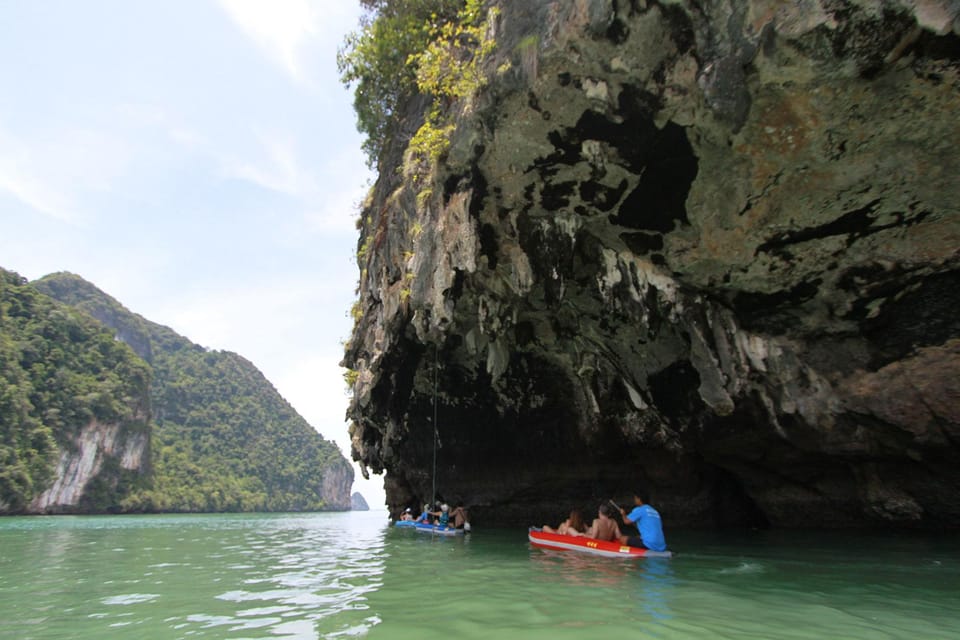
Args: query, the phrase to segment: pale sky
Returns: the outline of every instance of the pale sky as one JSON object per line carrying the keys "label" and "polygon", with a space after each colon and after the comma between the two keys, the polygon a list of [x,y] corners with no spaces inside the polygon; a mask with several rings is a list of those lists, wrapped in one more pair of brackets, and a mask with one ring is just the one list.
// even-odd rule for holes
{"label": "pale sky", "polygon": [[[349,314],[358,277],[355,261],[358,207],[373,177],[365,166],[349,92],[339,83],[335,59],[345,34],[357,27],[361,10],[356,0],[0,0],[0,265],[32,280],[55,271],[75,272],[139,314],[209,348],[233,351],[252,361],[311,425],[338,445],[349,460],[349,441],[344,417],[348,398],[339,363],[353,324]],[[375,509],[383,506],[382,477],[363,482],[358,469],[355,487]]]}

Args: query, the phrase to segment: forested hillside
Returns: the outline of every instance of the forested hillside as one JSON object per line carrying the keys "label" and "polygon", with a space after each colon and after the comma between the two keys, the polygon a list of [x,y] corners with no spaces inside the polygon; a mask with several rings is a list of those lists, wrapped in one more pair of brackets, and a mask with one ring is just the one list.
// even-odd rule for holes
{"label": "forested hillside", "polygon": [[121,304],[78,276],[60,272],[30,283],[15,273],[0,270],[0,513],[45,512],[256,511],[349,510],[353,471],[334,444],[317,433],[280,395],[251,362],[234,353],[208,350],[127,310]]}
{"label": "forested hillside", "polygon": [[130,343],[152,366],[153,437],[152,444],[153,486],[130,497],[126,509],[150,511],[267,511],[349,509],[353,471],[334,444],[317,433],[278,393],[253,364],[233,352],[206,350],[167,328],[136,315],[90,283],[71,273],[54,273],[35,282],[37,289],[87,312],[116,331],[118,337]]}
{"label": "forested hillside", "polygon": [[[148,430],[150,368],[125,344],[114,339],[113,332],[86,314],[44,295],[15,273],[0,269],[0,512],[23,512],[52,484],[61,451],[75,447],[75,439],[82,428],[90,423],[123,424],[126,432]],[[120,503],[129,492],[143,489],[144,477],[108,462],[109,469],[100,486],[91,489],[109,490],[111,503]],[[94,511],[107,505],[98,504],[97,490],[82,497],[80,508]]]}

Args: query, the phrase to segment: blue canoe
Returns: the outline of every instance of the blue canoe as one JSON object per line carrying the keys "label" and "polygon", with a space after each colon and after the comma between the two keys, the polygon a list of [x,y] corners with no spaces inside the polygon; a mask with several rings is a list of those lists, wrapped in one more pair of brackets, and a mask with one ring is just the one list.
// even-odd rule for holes
{"label": "blue canoe", "polygon": [[419,532],[428,533],[435,535],[451,536],[464,535],[464,530],[451,527],[450,526],[442,527],[435,525],[406,520],[397,520],[394,526],[400,528],[406,528],[413,529]]}

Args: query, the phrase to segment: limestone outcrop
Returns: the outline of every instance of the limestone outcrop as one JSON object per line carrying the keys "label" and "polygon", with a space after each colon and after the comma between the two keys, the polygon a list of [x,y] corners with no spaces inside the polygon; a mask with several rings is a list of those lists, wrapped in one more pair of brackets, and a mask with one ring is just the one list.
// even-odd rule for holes
{"label": "limestone outcrop", "polygon": [[[102,424],[94,420],[79,430],[70,445],[61,449],[53,484],[32,502],[29,509],[30,513],[71,513],[85,510],[83,501],[95,482],[107,485],[107,490],[111,493],[116,492],[118,483],[124,479],[124,475],[140,476],[149,468],[150,434],[147,428],[133,428],[127,424]],[[137,423],[146,425],[148,415],[140,415]]]}
{"label": "limestone outcrop", "polygon": [[353,500],[351,492],[354,478],[354,469],[342,455],[338,455],[335,459],[328,460],[323,471],[323,478],[320,493],[325,498],[325,510],[344,511],[352,510]]}
{"label": "limestone outcrop", "polygon": [[358,492],[353,492],[351,499],[351,510],[356,511],[369,511],[370,508],[363,495]]}
{"label": "limestone outcrop", "polygon": [[[422,504],[436,488],[441,499],[466,503],[474,522],[530,525],[644,486],[669,525],[809,527],[878,526],[957,527],[960,521],[960,118],[960,3],[943,0],[710,0],[704,1],[532,0],[498,4],[488,86],[471,100],[452,105],[457,124],[449,154],[426,176],[394,148],[362,213],[359,317],[344,363],[356,372],[350,416],[354,458],[384,478],[390,509]],[[422,118],[423,100],[411,105],[405,125],[414,132]]]}

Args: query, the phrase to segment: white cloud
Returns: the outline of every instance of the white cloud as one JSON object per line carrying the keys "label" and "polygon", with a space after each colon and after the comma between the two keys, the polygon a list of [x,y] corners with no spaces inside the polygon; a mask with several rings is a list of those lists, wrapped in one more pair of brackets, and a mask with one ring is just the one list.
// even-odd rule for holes
{"label": "white cloud", "polygon": [[126,102],[118,105],[116,109],[117,115],[124,120],[139,126],[153,127],[154,126],[166,126],[170,119],[165,109],[159,105],[141,102]]}
{"label": "white cloud", "polygon": [[[172,328],[192,341],[207,347],[235,351],[256,362],[272,358],[275,353],[287,353],[292,348],[291,337],[298,331],[308,331],[328,337],[327,327],[321,326],[324,320],[346,326],[343,335],[350,329],[346,316],[348,306],[345,301],[342,310],[333,306],[338,302],[330,299],[341,295],[342,284],[313,277],[305,277],[300,280],[291,279],[240,283],[229,289],[210,290],[206,288],[191,291],[179,290],[166,309],[155,309],[149,317],[166,318]],[[339,348],[336,335],[325,338],[331,350]]]}
{"label": "white cloud", "polygon": [[[126,103],[119,107],[118,115],[132,132],[155,129],[176,146],[182,154],[195,155],[212,161],[217,168],[218,176],[246,181],[264,189],[302,200],[315,198],[321,191],[318,175],[309,169],[301,159],[295,135],[291,132],[250,125],[239,138],[215,141],[209,139],[195,128],[187,126],[163,109],[155,105]],[[254,147],[252,152],[244,153],[241,149],[248,145]]]}
{"label": "white cloud", "polygon": [[53,130],[29,139],[14,135],[0,128],[0,190],[5,191],[34,210],[59,221],[77,224],[83,221],[84,214],[82,202],[89,193],[109,191],[114,180],[125,172],[130,155],[126,145],[118,138],[107,133],[81,128]]}
{"label": "white cloud", "polygon": [[10,157],[0,157],[0,191],[4,191],[32,209],[63,222],[75,222],[79,217],[70,198],[51,187],[43,183],[39,176],[31,175],[10,161]]}
{"label": "white cloud", "polygon": [[185,126],[172,115],[167,108],[156,104],[127,102],[119,105],[116,109],[116,121],[122,123],[126,130],[141,133],[151,130],[158,130],[180,148],[187,152],[198,152],[203,151],[209,146],[203,135]]}
{"label": "white cloud", "polygon": [[225,176],[245,180],[266,189],[304,200],[314,198],[320,191],[316,177],[313,173],[303,167],[297,153],[296,145],[292,137],[284,134],[268,134],[260,133],[256,136],[262,148],[262,154],[256,156],[264,161],[257,165],[251,161],[234,157],[221,158],[222,171]]}
{"label": "white cloud", "polygon": [[304,215],[305,227],[311,232],[346,234],[355,238],[357,234],[356,223],[360,206],[366,197],[374,175],[365,167],[363,154],[358,145],[344,147],[335,155],[325,162],[321,172],[324,183],[337,186],[332,190],[327,190],[311,201],[310,209]]}
{"label": "white cloud", "polygon": [[305,0],[285,0],[281,2],[265,2],[261,0],[220,0],[220,4],[230,17],[264,52],[267,56],[277,63],[295,80],[302,83],[306,81],[298,51],[307,41],[318,35],[320,18],[319,5]]}
{"label": "white cloud", "polygon": [[356,221],[358,214],[358,207],[366,195],[368,188],[362,184],[350,189],[345,189],[336,191],[320,199],[320,206],[310,210],[304,216],[307,229],[311,232],[326,232],[356,236]]}
{"label": "white cloud", "polygon": [[258,133],[256,137],[260,145],[261,152],[251,159],[235,156],[219,158],[221,176],[242,180],[260,187],[295,199],[302,212],[293,232],[296,236],[319,234],[355,235],[358,206],[367,195],[370,174],[363,168],[362,154],[358,149],[350,147],[324,164],[324,168],[315,168],[302,158],[297,143],[292,135],[274,132],[270,134]]}

